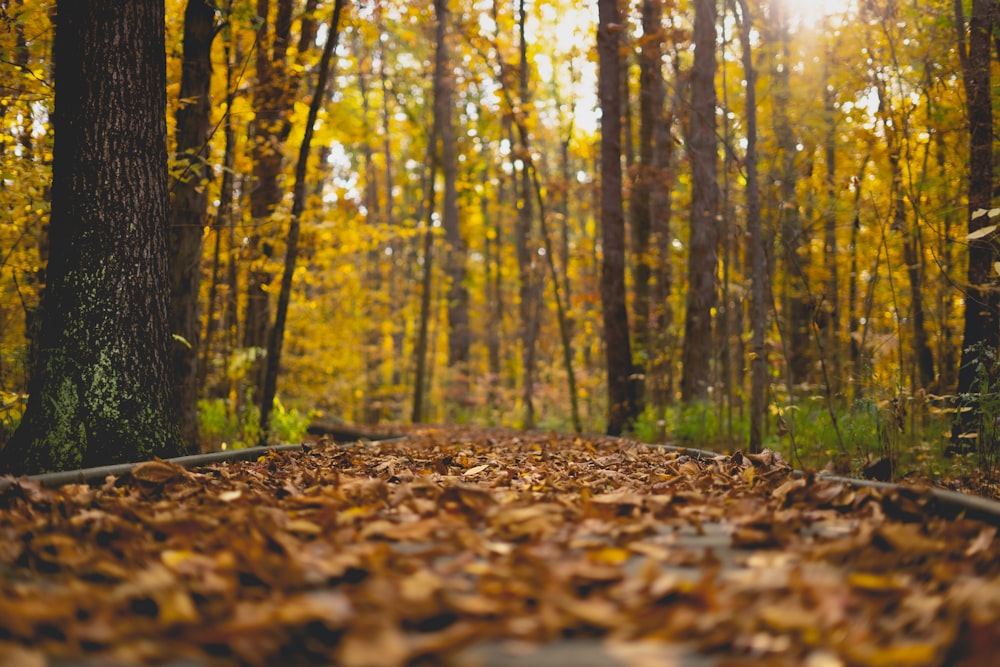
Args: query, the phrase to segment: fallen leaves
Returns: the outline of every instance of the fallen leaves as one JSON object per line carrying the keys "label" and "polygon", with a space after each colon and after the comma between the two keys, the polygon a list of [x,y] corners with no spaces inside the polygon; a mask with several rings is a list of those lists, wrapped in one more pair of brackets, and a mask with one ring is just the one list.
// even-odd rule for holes
{"label": "fallen leaves", "polygon": [[854,487],[813,477],[796,477],[773,452],[699,459],[685,454],[611,439],[455,429],[417,431],[401,442],[313,448],[189,471],[169,461],[150,461],[98,488],[74,484],[50,490],[22,480],[0,493],[0,664],[41,664],[39,655],[99,655],[130,664],[178,657],[259,665],[278,661],[361,667],[471,661],[511,640],[518,646],[561,646],[566,653],[599,640],[609,656],[640,664],[669,664],[694,651],[714,657],[816,665],[983,665],[1000,640],[1000,551],[995,528],[972,520],[938,518],[923,494]]}
{"label": "fallen leaves", "polygon": [[183,479],[187,478],[190,474],[185,468],[169,461],[155,460],[141,463],[132,468],[130,475],[135,480],[142,483],[161,485],[174,480]]}

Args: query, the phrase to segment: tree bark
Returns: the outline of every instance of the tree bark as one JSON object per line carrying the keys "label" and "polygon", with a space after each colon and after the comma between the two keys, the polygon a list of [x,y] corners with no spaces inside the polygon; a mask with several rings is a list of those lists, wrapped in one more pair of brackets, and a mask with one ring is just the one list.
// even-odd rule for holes
{"label": "tree bark", "polygon": [[718,164],[716,126],[716,35],[717,9],[715,0],[695,0],[694,41],[695,45],[694,62],[691,74],[691,96],[689,146],[692,174],[692,200],[685,330],[681,387],[682,400],[689,402],[706,398],[711,381],[712,342],[712,311],[716,303],[716,275],[718,260]]}
{"label": "tree bark", "polygon": [[[496,411],[501,408],[500,386],[504,312],[505,308],[502,270],[502,240],[503,222],[501,213],[491,214],[489,191],[490,173],[488,166],[483,173],[481,182],[483,186],[480,201],[480,206],[483,223],[483,238],[485,262],[483,286],[486,304],[488,304],[486,342],[488,363],[487,386],[487,408],[491,425]],[[506,191],[504,175],[500,172],[497,176],[496,204],[498,211],[505,210]]]}
{"label": "tree bark", "polygon": [[[653,184],[650,196],[651,220],[651,232],[656,260],[652,262],[654,274],[651,315],[653,323],[648,352],[647,388],[658,415],[664,415],[667,405],[673,401],[674,316],[671,300],[673,285],[672,248],[672,224],[673,208],[672,192],[675,180],[675,154],[672,127],[676,118],[677,90],[672,98],[669,112],[663,108],[666,103],[666,85],[661,68],[657,69],[659,77],[651,82],[651,96],[663,98],[660,102],[654,102],[654,106],[666,113],[654,127]],[[649,21],[654,26],[657,44],[662,43],[662,5],[658,2],[653,5],[657,13]],[[665,437],[665,421],[659,421],[658,435]]]}
{"label": "tree bark", "polygon": [[[536,343],[540,324],[539,320],[542,279],[536,265],[536,255],[532,247],[533,205],[531,176],[529,167],[530,151],[526,130],[520,133],[521,162],[519,183],[514,186],[517,191],[518,217],[516,225],[516,252],[518,263],[519,289],[519,311],[521,323],[522,402],[524,412],[522,427],[529,430],[535,426],[534,390],[536,366]],[[527,54],[526,25],[526,0],[518,0],[518,25],[520,60],[519,83],[519,107],[514,113],[523,115],[517,122],[519,129],[525,130],[527,126],[524,117],[530,104],[530,70]]]}
{"label": "tree bark", "polygon": [[765,344],[767,325],[767,295],[768,275],[760,207],[758,174],[757,129],[758,124],[756,91],[757,73],[754,67],[751,35],[752,21],[746,0],[738,0],[741,18],[740,35],[744,75],[747,82],[745,102],[746,114],[746,184],[747,228],[750,264],[750,310],[751,338],[749,363],[751,371],[749,448],[752,453],[761,451],[763,444],[763,427],[766,419],[767,373],[767,360]]}
{"label": "tree bark", "polygon": [[[956,25],[959,32],[959,46],[966,97],[969,138],[968,229],[969,235],[991,223],[988,215],[975,216],[976,211],[991,208],[993,184],[993,150],[994,138],[991,91],[991,35],[994,27],[996,6],[993,0],[974,0],[968,22],[968,45],[963,32],[966,27],[960,0],[955,0]],[[994,265],[999,260],[995,234],[970,240],[965,301],[963,344],[959,369],[957,393],[961,395],[972,392],[977,382],[977,367],[984,363],[994,379],[997,369],[988,367],[995,362],[1000,338],[1000,291]],[[975,411],[960,412],[954,430],[955,436],[970,430]]]}
{"label": "tree bark", "polygon": [[[362,282],[366,303],[362,306],[367,314],[362,353],[365,361],[365,383],[362,401],[362,422],[373,425],[380,421],[384,411],[381,376],[384,361],[381,347],[382,325],[387,316],[381,296],[382,288],[382,279],[380,243],[372,243],[366,254]],[[373,238],[378,238],[378,226],[381,222],[381,200],[378,187],[378,178],[373,141],[374,134],[371,119],[368,58],[358,57],[357,79],[361,101],[361,107],[364,138],[361,146],[364,180],[365,222],[373,233]],[[353,48],[357,53],[363,53],[360,35],[354,33]],[[391,193],[387,192],[387,202],[391,197]]]}
{"label": "tree bark", "polygon": [[209,91],[212,73],[211,47],[215,31],[213,5],[205,0],[189,0],[184,11],[183,61],[176,122],[176,149],[179,173],[171,179],[169,228],[171,281],[171,331],[176,337],[173,348],[174,400],[181,436],[190,449],[197,450],[199,441],[197,400],[198,396],[198,356],[201,333],[199,292],[204,229],[206,225],[208,198],[207,181],[212,177],[207,162],[211,107]]}
{"label": "tree bark", "polygon": [[157,0],[136,0],[126,3],[97,0],[59,0],[55,36],[56,84],[50,262],[43,304],[39,358],[30,385],[30,398],[21,425],[2,453],[1,469],[18,475],[126,462],[156,456],[173,456],[183,452],[171,402],[168,251],[167,238],[168,187],[166,149],[166,76],[163,3]]}
{"label": "tree bark", "polygon": [[[422,259],[420,315],[416,342],[414,348],[415,361],[414,392],[411,415],[411,422],[416,424],[424,421],[424,405],[427,386],[427,356],[429,337],[429,328],[433,274],[433,232],[428,222],[428,227],[423,233],[423,252]],[[432,178],[427,178],[428,198],[433,202],[434,194]],[[432,177],[435,169],[429,168]]]}
{"label": "tree bark", "polygon": [[597,33],[599,65],[599,99],[601,111],[601,204],[600,215],[603,251],[600,282],[603,316],[608,396],[606,432],[617,436],[629,428],[636,415],[634,389],[632,384],[633,366],[630,344],[625,282],[625,227],[622,201],[621,102],[619,35],[622,28],[621,17],[616,0],[598,0],[599,22]]}
{"label": "tree bark", "polygon": [[843,358],[841,339],[842,327],[839,288],[839,249],[837,237],[837,226],[838,222],[836,169],[838,128],[835,90],[828,67],[835,57],[831,49],[824,66],[824,79],[827,83],[823,96],[826,133],[824,138],[826,205],[823,213],[824,231],[824,264],[827,274],[824,297],[825,349],[832,368],[837,369],[831,378],[830,394],[839,395],[844,382],[843,374],[839,372]]}
{"label": "tree bark", "polygon": [[652,263],[654,254],[651,249],[653,205],[652,201],[653,191],[663,187],[657,180],[655,133],[658,126],[665,124],[664,111],[665,97],[661,66],[662,12],[661,0],[642,0],[642,35],[638,59],[640,72],[639,87],[639,162],[631,197],[631,233],[633,296],[632,306],[634,338],[636,353],[635,363],[637,411],[641,412],[645,397],[651,345],[650,337],[651,311],[650,291],[653,272]]}
{"label": "tree bark", "polygon": [[419,317],[416,340],[413,351],[415,362],[413,397],[411,415],[411,423],[421,423],[425,417],[425,400],[429,382],[428,355],[433,283],[434,247],[433,214],[435,206],[436,194],[435,184],[438,168],[434,147],[437,141],[437,125],[432,123],[429,133],[427,144],[428,148],[424,170],[422,199],[417,217],[425,219],[422,237],[421,290]]}

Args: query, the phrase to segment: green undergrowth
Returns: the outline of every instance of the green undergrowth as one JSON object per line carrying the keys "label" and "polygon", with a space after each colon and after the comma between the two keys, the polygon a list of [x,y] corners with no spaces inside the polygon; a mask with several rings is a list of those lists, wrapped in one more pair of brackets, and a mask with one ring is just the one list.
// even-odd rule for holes
{"label": "green undergrowth", "polygon": [[[257,406],[247,401],[235,406],[231,400],[218,398],[199,401],[199,426],[203,449],[213,450],[238,449],[256,445],[261,441],[260,416]],[[303,440],[312,415],[293,408],[287,408],[276,397],[271,415],[270,441],[285,443],[297,443]]]}
{"label": "green undergrowth", "polygon": [[[956,486],[993,496],[997,495],[995,462],[998,446],[994,431],[984,426],[979,437],[970,440],[969,448],[955,448],[951,436],[953,410],[913,401],[902,402],[897,399],[878,400],[865,398],[830,411],[821,399],[806,400],[780,407],[772,405],[766,420],[763,446],[781,454],[793,467],[805,470],[825,470],[839,474],[895,481],[911,480]],[[703,402],[684,406],[672,406],[661,416],[648,409],[634,425],[633,435],[643,442],[663,442],[720,452],[746,451],[750,428],[748,412]],[[987,426],[996,423],[996,414],[981,414],[981,422]],[[984,402],[980,406],[992,410],[993,406]]]}

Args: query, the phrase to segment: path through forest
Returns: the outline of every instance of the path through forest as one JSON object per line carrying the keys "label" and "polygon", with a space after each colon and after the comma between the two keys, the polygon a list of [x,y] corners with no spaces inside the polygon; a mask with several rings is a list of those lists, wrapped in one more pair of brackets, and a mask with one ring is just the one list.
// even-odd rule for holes
{"label": "path through forest", "polygon": [[151,461],[94,486],[78,484],[49,488],[27,480],[0,489],[0,664],[105,664],[111,658],[127,663],[207,664],[211,658],[244,665],[291,664],[362,666],[441,664],[602,666],[607,665],[988,665],[1000,641],[1000,542],[992,523],[956,515],[927,492],[861,487],[794,473],[773,453],[709,458],[610,438],[457,428],[427,428],[390,442],[318,443],[299,450],[272,451],[254,460],[187,469],[170,462]]}

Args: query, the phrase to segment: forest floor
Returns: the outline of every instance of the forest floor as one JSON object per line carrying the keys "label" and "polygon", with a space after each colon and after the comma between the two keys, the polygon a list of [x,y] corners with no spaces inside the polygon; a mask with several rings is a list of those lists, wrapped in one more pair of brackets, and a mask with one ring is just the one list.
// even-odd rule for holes
{"label": "forest floor", "polygon": [[1000,544],[995,523],[942,514],[927,490],[860,487],[811,475],[797,475],[774,453],[699,458],[676,450],[608,438],[461,428],[425,428],[389,442],[317,443],[297,451],[273,451],[255,461],[218,463],[191,470],[163,460],[139,464],[131,473],[96,486],[74,484],[51,489],[23,479],[0,492],[0,665],[216,664],[290,664],[390,667],[394,665],[709,665],[908,666],[993,664],[1000,642]]}

